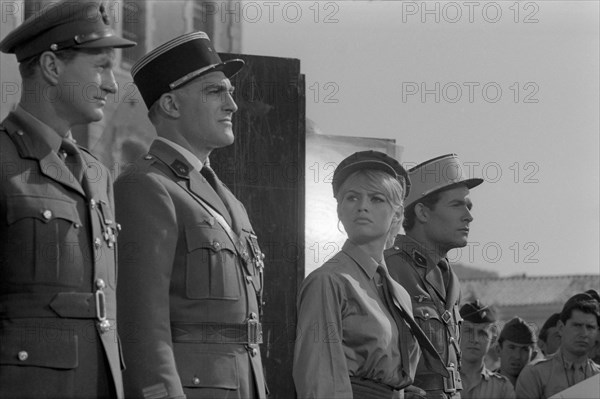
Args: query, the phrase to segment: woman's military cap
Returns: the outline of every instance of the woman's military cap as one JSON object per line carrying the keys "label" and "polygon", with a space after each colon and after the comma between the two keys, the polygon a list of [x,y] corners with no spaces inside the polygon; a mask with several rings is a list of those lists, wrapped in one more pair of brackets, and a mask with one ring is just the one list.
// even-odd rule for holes
{"label": "woman's military cap", "polygon": [[389,174],[393,177],[399,180],[403,187],[404,195],[406,197],[410,191],[411,187],[411,182],[407,172],[397,160],[384,153],[377,151],[370,150],[357,152],[344,159],[337,167],[334,172],[332,184],[334,197],[336,196],[344,181],[353,173],[359,170],[370,169],[374,169],[383,171]]}
{"label": "woman's military cap", "polygon": [[244,65],[244,61],[240,59],[234,59],[223,62],[215,50],[207,34],[199,31],[182,35],[165,43],[144,56],[133,65],[131,71],[134,81],[149,109],[161,95],[182,86],[194,79],[211,72],[222,71],[228,79],[236,74]]}
{"label": "woman's military cap", "polygon": [[481,304],[479,300],[473,301],[475,302],[466,303],[460,308],[459,312],[462,318],[465,320],[475,324],[490,323],[497,321],[495,309],[492,307]]}
{"label": "woman's military cap", "polygon": [[405,199],[405,206],[407,207],[430,194],[440,191],[453,188],[459,185],[464,185],[470,189],[477,186],[484,181],[480,178],[467,178],[463,170],[460,162],[456,154],[449,154],[437,157],[422,163],[412,168],[408,172],[412,185],[411,194]]}
{"label": "woman's military cap", "polygon": [[117,48],[130,47],[136,45],[136,43],[117,36],[111,27],[105,3],[100,1],[79,1],[70,0],[51,3],[27,19],[18,27],[8,34],[0,43],[0,52],[16,54],[18,62],[46,51],[56,51],[71,48],[77,49],[90,48],[105,48],[110,47]]}

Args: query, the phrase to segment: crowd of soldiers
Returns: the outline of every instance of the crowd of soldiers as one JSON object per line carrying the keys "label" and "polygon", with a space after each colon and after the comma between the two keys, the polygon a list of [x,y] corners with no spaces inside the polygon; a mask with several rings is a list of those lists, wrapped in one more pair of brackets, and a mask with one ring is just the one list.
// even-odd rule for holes
{"label": "crowd of soldiers", "polygon": [[[211,151],[233,144],[232,116],[237,110],[230,79],[245,65],[241,58],[222,62],[205,32],[192,32],[173,39],[152,50],[133,65],[131,75],[144,100],[157,137],[147,152],[113,182],[108,169],[71,138],[72,127],[102,120],[107,97],[118,89],[114,75],[115,49],[136,45],[114,33],[103,1],[60,1],[36,13],[0,41],[0,51],[16,55],[25,93],[44,93],[39,96],[25,95],[0,126],[0,398],[268,398],[260,349],[264,256],[245,208],[210,168]],[[335,169],[333,191],[348,240],[336,257],[307,277],[298,295],[298,326],[316,324],[318,340],[306,333],[296,341],[293,377],[300,398],[545,398],[600,373],[598,343],[599,295],[593,290],[575,295],[536,333],[526,321],[516,317],[500,329],[494,308],[484,305],[485,297],[462,305],[459,281],[447,259],[448,250],[466,246],[473,215],[469,191],[483,182],[481,178],[466,178],[455,153],[433,158],[407,171],[395,159],[372,150],[350,155]],[[428,173],[431,169],[447,171],[441,176]],[[494,366],[494,350],[501,362]]]}

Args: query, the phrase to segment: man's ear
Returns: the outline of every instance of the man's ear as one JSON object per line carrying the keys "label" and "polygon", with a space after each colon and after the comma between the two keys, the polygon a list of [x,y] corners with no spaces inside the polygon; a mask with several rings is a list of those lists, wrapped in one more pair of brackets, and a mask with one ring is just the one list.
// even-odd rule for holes
{"label": "man's ear", "polygon": [[168,92],[162,94],[158,101],[158,110],[162,113],[167,117],[174,119],[179,118],[181,114],[180,111],[180,103],[178,98],[176,94],[172,92]]}
{"label": "man's ear", "polygon": [[565,324],[561,321],[563,320],[559,320],[556,325],[557,329],[557,331],[558,335],[562,337],[562,331],[565,326]]}
{"label": "man's ear", "polygon": [[419,221],[423,223],[427,222],[429,218],[429,208],[423,204],[421,203],[417,203],[414,207],[415,218]]}
{"label": "man's ear", "polygon": [[54,52],[46,51],[40,55],[38,62],[39,64],[41,76],[51,85],[56,85],[58,82],[61,73],[64,67],[64,62],[59,59]]}

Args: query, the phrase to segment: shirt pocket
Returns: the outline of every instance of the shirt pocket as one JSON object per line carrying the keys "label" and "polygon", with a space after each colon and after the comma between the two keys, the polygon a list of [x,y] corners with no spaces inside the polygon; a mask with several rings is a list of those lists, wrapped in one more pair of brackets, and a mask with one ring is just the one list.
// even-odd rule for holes
{"label": "shirt pocket", "polygon": [[4,365],[9,365],[27,367],[39,367],[66,370],[78,368],[78,336],[67,330],[56,329],[47,327],[43,329],[32,329],[28,327],[22,328],[7,328],[3,330],[1,334],[2,344],[0,347],[0,363]]}
{"label": "shirt pocket", "polygon": [[433,302],[421,302],[419,303],[413,303],[413,314],[416,321],[432,343],[442,358],[446,360],[448,343],[446,337],[446,326],[442,320]]}
{"label": "shirt pocket", "polygon": [[83,269],[86,259],[83,252],[86,248],[87,236],[81,222],[75,201],[67,198],[18,195],[7,198],[7,240],[2,244],[7,246],[5,263],[9,264],[1,268],[0,273],[4,282],[22,284],[45,284],[57,286],[80,287],[83,282]]}
{"label": "shirt pocket", "polygon": [[186,296],[191,299],[207,299],[238,300],[241,295],[241,289],[240,278],[241,272],[235,247],[226,233],[220,227],[204,226],[194,226],[185,230],[187,250],[186,261]]}
{"label": "shirt pocket", "polygon": [[174,346],[174,352],[180,378],[183,387],[188,389],[193,388],[210,388],[217,389],[238,390],[240,385],[237,361],[235,354],[225,353],[214,353],[206,352],[206,348],[198,348],[198,346],[193,344],[176,344]]}

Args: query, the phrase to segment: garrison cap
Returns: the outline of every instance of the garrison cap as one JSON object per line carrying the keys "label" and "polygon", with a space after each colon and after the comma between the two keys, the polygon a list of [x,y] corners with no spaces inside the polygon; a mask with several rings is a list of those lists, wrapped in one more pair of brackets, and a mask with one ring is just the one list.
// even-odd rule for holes
{"label": "garrison cap", "polygon": [[57,51],[70,48],[78,49],[89,48],[119,48],[135,46],[136,43],[117,36],[111,27],[105,3],[101,1],[85,1],[65,0],[51,3],[27,19],[19,26],[7,35],[0,43],[0,52],[16,54],[18,62],[47,51]]}
{"label": "garrison cap", "polygon": [[334,197],[336,196],[344,181],[353,173],[359,170],[368,169],[373,169],[380,170],[389,174],[393,177],[399,180],[403,188],[405,199],[410,191],[411,183],[406,171],[397,160],[384,153],[378,151],[370,150],[357,152],[349,156],[342,161],[340,163],[334,171],[332,184]]}
{"label": "garrison cap", "polygon": [[148,108],[150,108],[161,95],[182,86],[194,79],[211,72],[222,71],[228,79],[233,76],[244,66],[244,61],[240,59],[234,59],[223,62],[215,50],[207,34],[200,31],[183,34],[163,44],[144,56],[132,66],[131,73],[136,84]]}
{"label": "garrison cap", "polygon": [[473,301],[475,302],[466,303],[460,308],[459,312],[462,318],[465,320],[475,324],[490,323],[497,321],[495,309],[493,307],[482,305],[479,300]]}
{"label": "garrison cap", "polygon": [[525,321],[519,317],[515,317],[505,324],[500,334],[499,341],[508,340],[518,344],[532,345],[536,343],[537,339],[532,328]]}
{"label": "garrison cap", "polygon": [[465,185],[470,189],[477,186],[484,181],[480,178],[471,178],[467,179],[459,160],[457,154],[449,154],[437,157],[422,163],[412,168],[408,172],[412,186],[411,192],[405,201],[405,206],[407,207],[424,197],[432,193],[452,188],[459,185]]}

